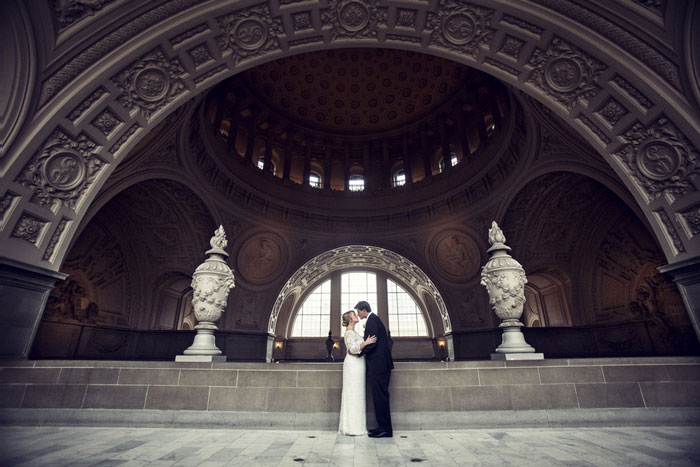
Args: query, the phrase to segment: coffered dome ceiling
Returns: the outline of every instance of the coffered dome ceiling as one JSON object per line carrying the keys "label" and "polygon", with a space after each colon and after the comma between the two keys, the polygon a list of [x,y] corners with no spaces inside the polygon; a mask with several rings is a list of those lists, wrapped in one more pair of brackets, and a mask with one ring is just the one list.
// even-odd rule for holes
{"label": "coffered dome ceiling", "polygon": [[302,54],[274,61],[243,72],[242,79],[248,89],[276,112],[303,126],[338,133],[369,133],[394,129],[424,117],[444,105],[470,78],[480,74],[461,64],[433,56],[393,49],[341,49]]}

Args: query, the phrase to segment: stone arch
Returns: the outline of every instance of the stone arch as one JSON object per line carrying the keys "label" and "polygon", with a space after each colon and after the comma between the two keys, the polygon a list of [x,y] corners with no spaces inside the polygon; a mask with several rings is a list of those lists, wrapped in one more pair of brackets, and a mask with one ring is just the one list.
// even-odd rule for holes
{"label": "stone arch", "polygon": [[[697,181],[700,134],[696,106],[681,93],[687,79],[673,62],[638,36],[639,31],[626,30],[593,10],[565,0],[526,7],[518,4],[396,1],[388,5],[362,0],[332,1],[316,4],[289,4],[275,0],[240,3],[222,0],[209,2],[206,8],[195,7],[196,1],[171,0],[141,15],[140,21],[106,32],[92,47],[82,49],[75,33],[85,26],[79,12],[42,10],[43,16],[59,15],[59,30],[66,38],[63,59],[58,59],[37,91],[37,108],[33,119],[25,121],[2,165],[2,240],[0,253],[11,259],[55,271],[59,269],[80,221],[106,179],[133,146],[155,125],[184,102],[231,75],[264,62],[302,52],[339,47],[393,47],[436,55],[463,63],[493,75],[547,105],[605,157],[642,208],[670,264],[696,257],[700,249],[699,230],[695,220],[700,203]],[[650,13],[659,21],[670,19],[693,14],[693,4]],[[42,20],[34,33],[49,51],[56,31]]]}
{"label": "stone arch", "polygon": [[[383,248],[363,245],[349,245],[328,251],[317,256],[306,263],[293,274],[282,288],[273,306],[268,323],[268,333],[272,335],[286,335],[291,317],[282,315],[281,311],[291,312],[304,297],[304,292],[314,287],[322,278],[326,278],[335,271],[358,268],[382,271],[411,289],[411,294],[426,312],[427,324],[434,334],[446,335],[452,332],[451,321],[444,301],[439,291],[430,278],[417,266],[402,256]],[[438,323],[434,322],[434,313],[439,315]],[[431,298],[434,303],[428,302],[425,297]],[[437,313],[430,312],[437,307]],[[290,303],[289,297],[294,297]]]}

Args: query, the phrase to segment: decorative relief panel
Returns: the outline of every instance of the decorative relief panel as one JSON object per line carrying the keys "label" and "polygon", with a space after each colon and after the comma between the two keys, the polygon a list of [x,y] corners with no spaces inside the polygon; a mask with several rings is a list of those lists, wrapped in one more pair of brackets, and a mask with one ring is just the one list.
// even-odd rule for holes
{"label": "decorative relief panel", "polygon": [[311,12],[307,11],[298,13],[292,15],[293,22],[295,31],[302,31],[312,29],[312,25]]}
{"label": "decorative relief panel", "polygon": [[123,122],[118,118],[108,109],[106,109],[94,120],[92,121],[92,125],[99,129],[105,136],[109,137]]}
{"label": "decorative relief panel", "polygon": [[665,227],[669,239],[670,239],[676,254],[680,253],[685,252],[685,248],[676,228],[672,220],[664,210],[660,210],[653,213],[661,225]]}
{"label": "decorative relief panel", "polygon": [[188,53],[192,59],[195,67],[198,67],[214,59],[212,58],[210,53],[206,44],[202,44],[189,50]]}
{"label": "decorative relief panel", "polygon": [[605,145],[609,144],[611,140],[593,121],[584,115],[580,115],[578,118],[585,126],[589,128],[594,135]]}
{"label": "decorative relief panel", "polygon": [[67,218],[62,218],[52,236],[48,246],[43,255],[41,259],[50,261],[53,255],[56,246],[69,222]]}
{"label": "decorative relief panel", "polygon": [[172,0],[159,7],[140,15],[137,21],[133,21],[128,23],[96,42],[62,67],[42,84],[40,103],[41,107],[82,72],[106,55],[151,26],[192,6],[203,2],[205,0]]}
{"label": "decorative relief panel", "polygon": [[0,200],[0,227],[4,227],[6,220],[6,218],[11,212],[10,206],[11,207],[19,197],[19,195],[8,191]]}
{"label": "decorative relief panel", "polygon": [[41,234],[48,222],[33,215],[25,212],[24,212],[15,226],[11,235],[12,237],[21,239],[36,245],[39,241],[39,238]]}
{"label": "decorative relief panel", "polygon": [[113,154],[117,153],[121,148],[141,127],[139,124],[134,124],[124,133],[110,149],[110,152]]}
{"label": "decorative relief panel", "polygon": [[684,195],[689,191],[696,191],[691,181],[698,174],[698,152],[666,117],[662,117],[647,128],[638,122],[622,135],[629,144],[625,145],[622,150],[615,154],[628,168],[632,177],[647,196],[648,201],[653,200],[665,193],[671,195]]}
{"label": "decorative relief panel", "polygon": [[139,61],[112,78],[113,83],[123,92],[117,99],[121,104],[130,111],[139,110],[148,120],[156,112],[173,100],[186,89],[180,77],[186,72],[177,58],[168,60],[161,50],[154,50],[145,56]]}
{"label": "decorative relief panel", "polygon": [[69,116],[69,119],[74,122],[75,122],[88,110],[92,107],[94,103],[98,101],[101,97],[107,93],[102,87],[100,87],[95,91],[87,98],[77,107],[73,110]]}
{"label": "decorative relief panel", "polygon": [[559,101],[569,112],[579,99],[588,99],[596,95],[600,90],[598,82],[601,71],[606,67],[593,58],[584,54],[576,48],[558,38],[552,40],[549,50],[536,49],[529,61],[529,65],[534,68],[528,82],[542,90],[547,94]]}
{"label": "decorative relief panel", "polygon": [[609,98],[603,106],[596,112],[612,126],[614,126],[619,120],[621,118],[628,113],[627,109],[623,106],[617,101],[613,98]]}
{"label": "decorative relief panel", "polygon": [[270,232],[266,232],[255,235],[247,240],[240,249],[237,262],[239,272],[247,281],[257,285],[267,284],[275,280],[279,276],[286,266],[288,259],[288,250],[283,239],[276,234]]}
{"label": "decorative relief panel", "polygon": [[532,0],[582,24],[605,37],[640,60],[677,89],[682,89],[677,66],[653,48],[618,25],[591,11],[569,0]]}
{"label": "decorative relief panel", "polygon": [[397,9],[397,26],[409,28],[413,29],[417,26],[415,24],[416,18],[416,11],[408,9]]}
{"label": "decorative relief panel", "polygon": [[680,212],[677,215],[681,223],[685,228],[687,236],[691,238],[699,234],[700,234],[700,205],[695,205],[695,206]]}
{"label": "decorative relief panel", "polygon": [[465,3],[458,5],[441,7],[438,14],[429,13],[426,28],[433,30],[431,42],[456,51],[476,57],[481,47],[486,47],[493,37],[494,29],[488,26],[492,19],[494,11]]}
{"label": "decorative relief panel", "polygon": [[653,103],[646,98],[642,93],[635,88],[627,81],[619,75],[615,75],[611,82],[618,86],[622,90],[628,94],[630,98],[636,101],[640,105],[646,109],[652,108]]}
{"label": "decorative relief panel", "polygon": [[376,38],[379,24],[386,24],[387,16],[386,8],[377,7],[377,2],[372,2],[353,0],[330,0],[328,9],[322,11],[322,24],[333,26],[330,33],[332,41],[341,37],[364,38]]}
{"label": "decorative relief panel", "polygon": [[54,0],[55,8],[59,24],[61,29],[67,28],[84,17],[93,15],[107,5],[115,0]]}
{"label": "decorative relief panel", "polygon": [[538,37],[545,31],[540,27],[525,21],[519,18],[509,15],[504,15],[501,20],[502,23],[506,23],[533,34]]}
{"label": "decorative relief panel", "polygon": [[34,190],[32,201],[42,206],[52,206],[56,203],[60,203],[74,210],[80,197],[93,182],[106,164],[94,152],[98,146],[85,136],[81,135],[75,140],[58,129],[45,143],[43,148],[32,159],[25,167],[18,180],[21,184]]}
{"label": "decorative relief panel", "polygon": [[224,54],[231,54],[235,63],[263,54],[279,47],[278,38],[284,32],[280,18],[273,18],[270,14],[267,6],[260,6],[225,16],[217,19],[224,35],[217,37],[218,46]]}
{"label": "decorative relief panel", "polygon": [[525,42],[515,37],[508,35],[507,34],[501,47],[500,52],[513,58],[518,59],[520,52],[522,48],[525,44]]}
{"label": "decorative relief panel", "polygon": [[479,248],[473,240],[467,235],[462,232],[454,230],[437,233],[430,242],[430,255],[431,261],[438,266],[438,271],[441,276],[446,279],[453,282],[463,282],[469,280],[477,274],[481,265],[481,256]]}
{"label": "decorative relief panel", "polygon": [[202,24],[194,28],[188,30],[170,39],[170,43],[175,47],[191,38],[203,33],[211,31],[208,24]]}

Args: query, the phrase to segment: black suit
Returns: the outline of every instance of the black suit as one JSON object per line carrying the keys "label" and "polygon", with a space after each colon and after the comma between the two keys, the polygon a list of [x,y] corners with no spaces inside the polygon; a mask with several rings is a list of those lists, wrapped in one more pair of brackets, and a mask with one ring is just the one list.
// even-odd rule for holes
{"label": "black suit", "polygon": [[391,371],[394,367],[389,348],[387,333],[384,324],[373,312],[367,318],[364,336],[365,340],[370,336],[376,336],[378,342],[366,346],[360,354],[365,356],[367,378],[371,387],[375,413],[379,431],[392,433],[392,426],[390,413],[389,394],[388,389]]}

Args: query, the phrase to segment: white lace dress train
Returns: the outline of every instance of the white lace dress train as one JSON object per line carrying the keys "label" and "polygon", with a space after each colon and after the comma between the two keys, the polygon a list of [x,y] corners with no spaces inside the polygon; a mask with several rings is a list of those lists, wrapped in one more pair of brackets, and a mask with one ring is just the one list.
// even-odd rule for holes
{"label": "white lace dress train", "polygon": [[359,334],[352,330],[346,330],[344,337],[345,344],[348,351],[343,364],[343,373],[339,431],[340,435],[367,435],[366,420],[365,377],[365,359],[354,354],[360,354],[360,346],[364,340]]}

